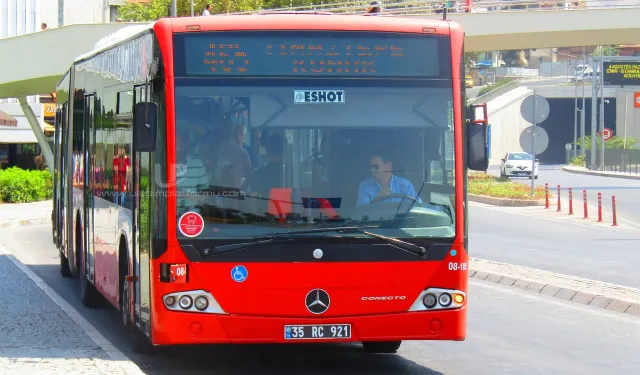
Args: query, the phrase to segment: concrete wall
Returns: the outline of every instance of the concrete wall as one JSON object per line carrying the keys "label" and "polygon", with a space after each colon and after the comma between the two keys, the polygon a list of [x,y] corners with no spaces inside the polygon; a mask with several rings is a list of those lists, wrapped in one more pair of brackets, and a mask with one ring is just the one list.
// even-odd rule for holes
{"label": "concrete wall", "polygon": [[490,164],[499,164],[502,157],[508,152],[514,152],[523,151],[520,145],[520,136],[525,128],[532,126],[522,118],[520,111],[520,107],[523,100],[532,93],[532,90],[522,86],[486,103],[487,107],[489,119],[491,126],[491,151]]}
{"label": "concrete wall", "polygon": [[[491,126],[491,154],[490,163],[494,165],[499,164],[502,156],[508,152],[523,151],[520,141],[521,133],[532,125],[523,119],[520,110],[521,102],[534,91],[522,86],[487,103],[489,119]],[[551,112],[547,120],[538,126],[543,129],[549,139],[548,147],[540,156],[541,163],[545,160],[555,164],[564,162],[564,144],[573,140],[574,119],[575,88],[571,86],[558,86],[554,87],[536,88],[536,94],[541,95],[549,99],[551,107]],[[612,103],[605,106],[605,125],[614,131],[614,135],[624,137],[626,131],[626,136],[640,138],[640,108],[634,108],[634,92],[640,92],[640,86],[636,91],[629,89],[605,88],[605,97],[610,99]],[[585,86],[586,105],[585,120],[585,133],[590,136],[591,130],[591,86]],[[578,107],[582,108],[582,88],[578,87]],[[581,117],[578,113],[578,125]],[[640,144],[636,144],[636,148],[640,148]],[[562,103],[557,99],[563,99]]]}
{"label": "concrete wall", "polygon": [[[617,111],[616,122],[617,132],[613,135],[624,137],[626,132],[626,137],[633,137],[640,138],[640,108],[634,108],[634,92],[640,92],[640,86],[636,91],[630,89],[618,90],[616,91],[617,104],[616,113]],[[636,144],[635,147],[640,149],[640,144]],[[626,110],[626,117],[625,114],[625,108]]]}

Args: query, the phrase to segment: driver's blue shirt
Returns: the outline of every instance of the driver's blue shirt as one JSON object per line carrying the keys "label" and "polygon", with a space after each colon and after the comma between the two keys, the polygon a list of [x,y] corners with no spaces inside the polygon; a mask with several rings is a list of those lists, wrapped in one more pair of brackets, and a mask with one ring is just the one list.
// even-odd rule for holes
{"label": "driver's blue shirt", "polygon": [[[375,197],[377,197],[382,189],[382,187],[378,181],[371,176],[360,183],[358,190],[358,194],[357,205],[363,205],[371,203]],[[422,203],[422,201],[411,182],[408,180],[398,176],[392,175],[390,182],[390,187],[392,194],[406,195],[416,199],[418,203]],[[394,197],[383,200],[387,202],[401,202],[403,197]]]}

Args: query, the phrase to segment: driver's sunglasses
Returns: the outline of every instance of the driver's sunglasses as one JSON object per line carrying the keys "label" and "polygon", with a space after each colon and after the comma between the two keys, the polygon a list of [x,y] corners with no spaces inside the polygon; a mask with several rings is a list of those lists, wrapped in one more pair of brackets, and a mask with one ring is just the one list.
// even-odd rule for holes
{"label": "driver's sunglasses", "polygon": [[377,164],[372,164],[371,163],[370,168],[374,170],[379,170],[382,166],[383,165]]}

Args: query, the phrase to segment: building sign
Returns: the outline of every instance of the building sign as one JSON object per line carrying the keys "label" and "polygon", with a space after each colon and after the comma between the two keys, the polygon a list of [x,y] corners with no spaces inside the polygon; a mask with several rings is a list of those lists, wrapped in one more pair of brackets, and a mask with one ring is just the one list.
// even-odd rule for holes
{"label": "building sign", "polygon": [[640,62],[634,61],[615,62],[613,61],[604,61],[604,85],[613,86],[640,86]]}
{"label": "building sign", "polygon": [[43,104],[43,117],[46,118],[55,118],[56,108],[56,104],[54,103],[46,103],[48,104]]}

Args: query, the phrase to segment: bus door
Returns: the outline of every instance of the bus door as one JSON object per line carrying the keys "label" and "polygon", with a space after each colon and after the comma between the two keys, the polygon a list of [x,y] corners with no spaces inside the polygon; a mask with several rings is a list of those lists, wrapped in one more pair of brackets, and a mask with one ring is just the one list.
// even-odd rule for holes
{"label": "bus door", "polygon": [[[133,237],[133,280],[139,280],[133,285],[134,313],[134,323],[143,333],[150,334],[150,255],[152,232],[154,216],[152,212],[154,208],[155,202],[153,195],[153,178],[151,165],[153,157],[152,153],[146,152],[133,152],[132,169],[133,188],[134,192],[133,209],[134,230]],[[150,84],[134,86],[134,103],[151,101]],[[136,139],[134,135],[133,142],[135,146]]]}
{"label": "bus door", "polygon": [[84,245],[87,250],[86,257],[87,274],[93,278],[94,273],[95,235],[94,215],[95,207],[95,181],[94,164],[96,141],[96,128],[94,112],[95,94],[85,95],[84,102],[85,107],[84,114],[84,151],[84,179],[85,183],[84,194],[84,218],[85,234]]}

